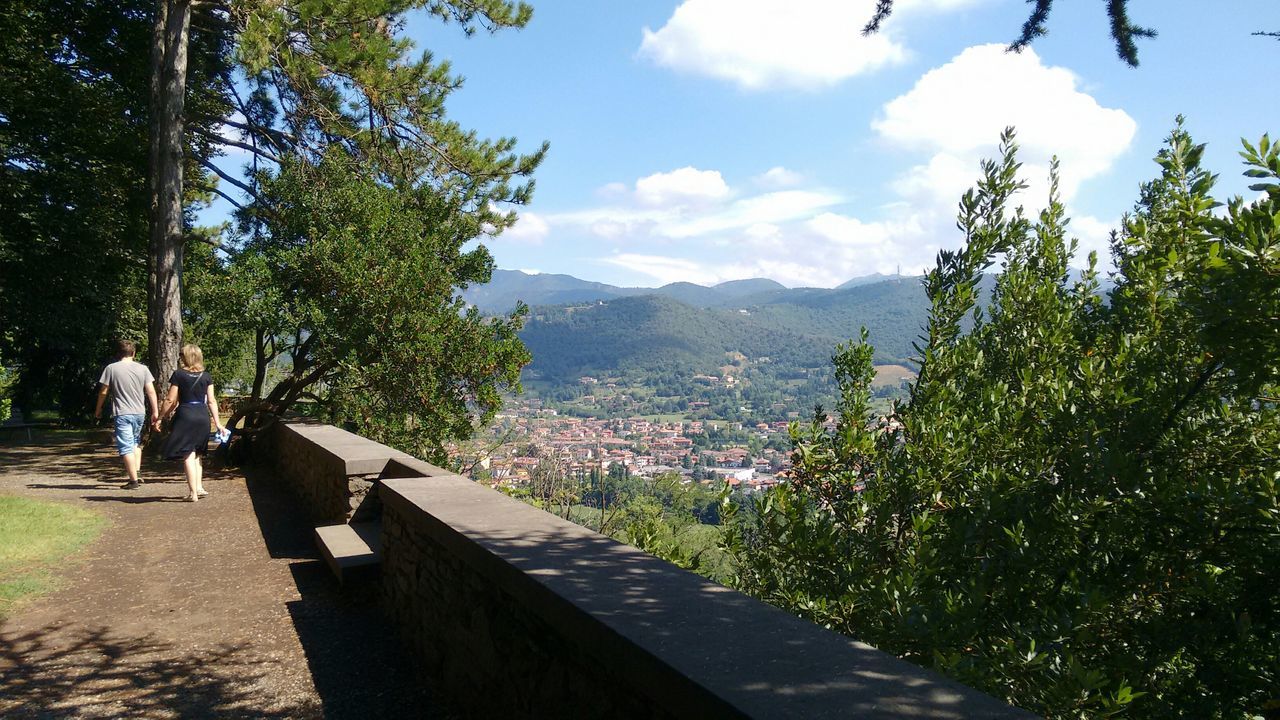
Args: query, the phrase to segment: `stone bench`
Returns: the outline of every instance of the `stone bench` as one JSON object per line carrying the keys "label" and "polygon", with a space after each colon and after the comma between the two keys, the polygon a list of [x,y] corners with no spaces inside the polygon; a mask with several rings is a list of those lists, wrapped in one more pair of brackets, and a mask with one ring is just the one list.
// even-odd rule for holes
{"label": "stone bench", "polygon": [[347,582],[354,577],[374,574],[380,560],[380,505],[376,488],[383,477],[424,477],[449,475],[449,472],[384,445],[333,426],[303,420],[277,423],[256,453],[275,467],[275,475],[293,490],[310,519],[323,524],[315,529],[314,538],[322,556],[341,582]]}
{"label": "stone bench", "polygon": [[326,562],[340,582],[344,583],[362,575],[369,574],[377,568],[381,560],[381,552],[382,548],[380,523],[353,523],[317,527],[314,532],[316,542]]}
{"label": "stone bench", "polygon": [[307,421],[277,422],[261,444],[255,444],[255,454],[274,468],[276,476],[288,486],[300,500],[308,516],[318,524],[376,521],[379,513],[376,486],[386,470],[394,477],[439,475],[447,472],[390,447],[333,426]]}

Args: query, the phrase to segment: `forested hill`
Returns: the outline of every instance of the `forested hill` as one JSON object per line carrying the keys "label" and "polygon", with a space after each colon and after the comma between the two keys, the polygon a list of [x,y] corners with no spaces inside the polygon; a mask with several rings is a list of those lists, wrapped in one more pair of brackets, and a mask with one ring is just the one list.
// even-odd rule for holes
{"label": "forested hill", "polygon": [[777,377],[804,375],[805,369],[827,369],[836,344],[854,337],[865,324],[876,347],[877,363],[904,363],[912,354],[912,344],[924,322],[928,303],[917,278],[860,285],[847,290],[760,288],[765,291],[745,296],[728,307],[699,307],[665,296],[652,294],[533,309],[522,335],[534,358],[530,376],[553,382],[574,382],[582,375],[667,371],[716,374],[730,356],[740,353],[753,368]]}
{"label": "forested hill", "polygon": [[[568,304],[646,295],[662,295],[696,307],[732,307],[749,298],[758,299],[773,293],[806,292],[835,292],[830,290],[810,289],[790,290],[775,281],[760,278],[730,281],[713,286],[706,286],[685,282],[675,282],[656,288],[622,287],[584,280],[565,274],[530,274],[520,270],[495,270],[489,283],[469,288],[462,294],[465,300],[487,313],[496,314],[510,312],[520,300],[531,306]],[[882,282],[888,276],[868,276],[851,280],[845,286]]]}

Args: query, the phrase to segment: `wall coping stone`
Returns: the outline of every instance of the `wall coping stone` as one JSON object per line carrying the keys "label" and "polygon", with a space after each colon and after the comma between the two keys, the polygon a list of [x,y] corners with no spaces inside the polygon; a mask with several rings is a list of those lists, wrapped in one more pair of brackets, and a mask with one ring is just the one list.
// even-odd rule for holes
{"label": "wall coping stone", "polygon": [[331,425],[312,422],[291,421],[282,424],[282,431],[300,436],[329,455],[334,468],[347,475],[381,474],[389,459],[419,461],[415,458],[385,445]]}
{"label": "wall coping stone", "polygon": [[1033,716],[985,694],[792,615],[633,548],[456,475],[439,475],[429,478],[383,479],[382,502],[411,518],[417,517],[432,539],[546,621],[572,647],[593,662],[619,669],[642,692],[677,716],[920,718],[1029,718]]}
{"label": "wall coping stone", "polygon": [[405,455],[391,458],[387,463],[381,475],[382,479],[403,478],[416,478],[450,476],[456,475],[453,471],[447,470],[410,456]]}

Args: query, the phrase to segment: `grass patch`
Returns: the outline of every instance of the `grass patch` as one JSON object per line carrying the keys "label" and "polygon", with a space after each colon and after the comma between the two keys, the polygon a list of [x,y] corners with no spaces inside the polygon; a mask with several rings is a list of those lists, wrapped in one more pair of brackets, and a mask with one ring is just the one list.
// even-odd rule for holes
{"label": "grass patch", "polygon": [[0,618],[7,616],[21,600],[51,591],[57,587],[57,579],[52,570],[64,559],[96,538],[106,523],[105,518],[89,510],[65,504],[0,494]]}

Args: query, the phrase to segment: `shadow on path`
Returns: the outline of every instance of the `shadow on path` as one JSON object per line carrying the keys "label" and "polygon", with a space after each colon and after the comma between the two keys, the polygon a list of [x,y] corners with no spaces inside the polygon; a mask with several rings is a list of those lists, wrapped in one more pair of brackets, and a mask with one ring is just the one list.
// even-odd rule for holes
{"label": "shadow on path", "polygon": [[53,625],[8,638],[0,647],[0,716],[7,718],[92,717],[154,717],[209,718],[238,717],[273,718],[320,718],[323,713],[312,698],[295,705],[280,705],[261,685],[278,664],[241,645],[227,645],[197,653],[184,653],[183,649],[151,637],[118,637],[105,628],[70,628]]}
{"label": "shadow on path", "polygon": [[377,581],[372,579],[356,584],[340,585],[319,555],[313,539],[314,527],[294,497],[276,485],[267,470],[245,468],[246,484],[267,549],[272,558],[287,559],[300,599],[286,603],[288,611],[306,656],[312,678],[326,718],[404,717],[461,717],[431,692],[420,669],[377,606]]}
{"label": "shadow on path", "polygon": [[459,717],[443,711],[376,605],[377,583],[343,589],[318,559],[310,526],[299,504],[261,471],[220,468],[216,462],[205,470],[212,497],[195,504],[179,502],[186,491],[179,464],[144,459],[144,486],[134,491],[121,490],[123,471],[105,432],[38,434],[33,443],[0,443],[0,492],[93,507],[112,521],[100,539],[58,570],[66,586],[30,603],[0,624],[0,718],[342,718]]}

